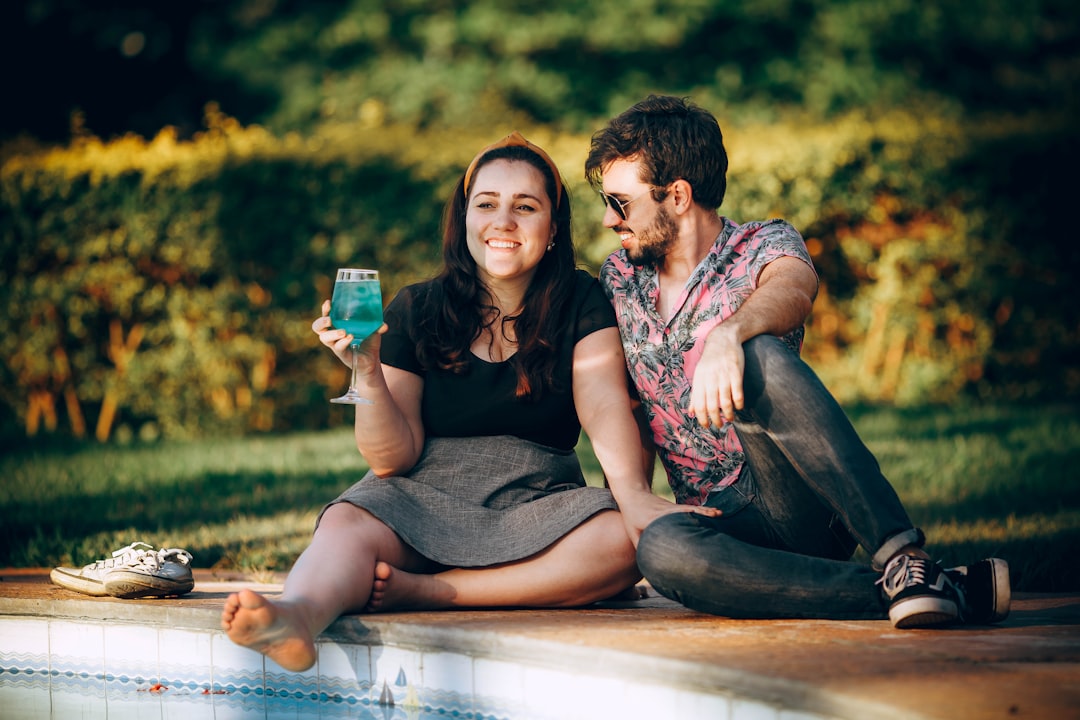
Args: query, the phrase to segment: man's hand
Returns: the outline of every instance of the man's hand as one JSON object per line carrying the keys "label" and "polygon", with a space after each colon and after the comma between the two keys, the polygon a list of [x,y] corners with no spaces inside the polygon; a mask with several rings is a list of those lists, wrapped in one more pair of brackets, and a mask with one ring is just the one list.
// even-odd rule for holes
{"label": "man's hand", "polygon": [[744,407],[743,376],[745,359],[742,344],[733,332],[725,329],[723,323],[712,330],[705,340],[702,355],[696,367],[692,381],[689,412],[703,428],[712,425],[719,427],[726,421],[730,422],[734,420],[736,410],[740,410]]}
{"label": "man's hand", "polygon": [[780,257],[768,264],[761,272],[757,287],[734,313],[710,331],[704,342],[703,352],[692,379],[689,413],[696,418],[702,427],[721,426],[724,420],[733,422],[737,410],[743,409],[745,400],[743,389],[745,358],[742,343],[762,334],[781,336],[801,326],[809,315],[818,286],[817,274],[809,264],[795,257]]}
{"label": "man's hand", "polygon": [[723,513],[718,509],[709,507],[677,504],[648,492],[635,492],[616,498],[629,536],[636,548],[642,531],[652,522],[662,516],[673,513],[693,513],[711,517],[718,517]]}

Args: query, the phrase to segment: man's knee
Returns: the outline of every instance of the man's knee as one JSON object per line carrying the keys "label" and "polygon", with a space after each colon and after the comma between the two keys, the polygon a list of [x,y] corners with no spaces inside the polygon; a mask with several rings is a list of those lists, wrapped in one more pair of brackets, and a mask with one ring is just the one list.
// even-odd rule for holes
{"label": "man's knee", "polygon": [[655,591],[661,595],[696,610],[716,614],[731,614],[729,608],[736,599],[732,597],[732,591],[741,585],[727,581],[728,566],[724,559],[739,546],[739,542],[713,527],[710,519],[691,513],[675,513],[661,517],[649,525],[642,534],[638,546],[638,567]]}
{"label": "man's knee", "polygon": [[671,571],[692,541],[689,536],[693,531],[686,525],[690,517],[688,513],[672,513],[661,517],[649,524],[641,534],[637,548],[637,564],[639,569],[647,579],[651,580],[655,577]]}
{"label": "man's knee", "polygon": [[761,334],[751,338],[744,343],[744,349],[756,352],[769,352],[779,350],[784,350],[790,353],[790,350],[783,340],[776,336],[768,334]]}
{"label": "man's knee", "polygon": [[642,531],[642,535],[637,541],[637,568],[648,578],[650,570],[662,570],[666,564],[665,560],[670,560],[676,535],[674,526],[678,525],[678,514],[671,514],[662,516],[653,521]]}
{"label": "man's knee", "polygon": [[770,406],[778,405],[808,397],[824,397],[828,392],[815,373],[800,357],[797,352],[779,338],[771,335],[759,335],[744,343],[744,391],[748,405],[753,406],[760,400],[765,400]]}
{"label": "man's knee", "polygon": [[743,344],[744,358],[748,367],[752,366],[762,368],[769,366],[775,367],[777,363],[797,363],[801,360],[796,353],[778,337],[771,335],[759,335],[750,339]]}

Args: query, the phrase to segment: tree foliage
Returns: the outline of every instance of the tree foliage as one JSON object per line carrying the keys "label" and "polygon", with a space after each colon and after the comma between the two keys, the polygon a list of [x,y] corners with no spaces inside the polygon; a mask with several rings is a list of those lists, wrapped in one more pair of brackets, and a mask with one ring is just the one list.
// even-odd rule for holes
{"label": "tree foliage", "polygon": [[1016,2],[953,0],[929,4],[911,0],[862,1],[784,0],[750,3],[733,0],[561,0],[507,3],[496,0],[385,3],[378,0],[351,0],[347,2],[279,3],[267,15],[217,13],[199,18],[195,58],[204,72],[230,79],[270,100],[266,115],[256,118],[279,130],[311,128],[315,123],[378,113],[397,123],[470,125],[505,115],[582,130],[596,117],[616,112],[651,90],[688,94],[727,116],[766,115],[793,105],[823,118],[864,106],[902,105],[919,99],[970,110],[1046,107],[1075,102],[1080,27],[1071,3],[1060,0]]}
{"label": "tree foliage", "polygon": [[612,246],[580,171],[591,131],[650,91],[687,95],[720,117],[732,162],[725,213],[737,221],[783,216],[804,232],[824,284],[809,325],[806,355],[842,400],[947,401],[966,395],[1025,398],[1080,394],[1080,315],[1064,298],[1080,272],[1080,252],[1066,219],[1075,165],[1080,15],[1067,0],[946,0],[926,4],[910,0],[620,0],[521,2],[434,0],[197,0],[181,5],[39,0],[0,8],[0,51],[14,72],[1,132],[55,138],[59,113],[66,147],[49,147],[24,138],[0,146],[0,430],[65,428],[77,435],[184,435],[313,426],[327,420],[326,389],[344,386],[344,369],[312,347],[309,325],[338,265],[364,264],[382,269],[386,295],[435,267],[441,202],[475,149],[517,128],[550,151],[572,186],[580,259],[594,271]]}
{"label": "tree foliage", "polygon": [[[197,131],[201,106],[213,100],[244,124],[261,123],[276,132],[310,132],[318,123],[377,119],[426,127],[491,125],[492,118],[581,132],[652,91],[689,95],[730,121],[777,118],[795,108],[821,119],[868,107],[936,106],[940,112],[1008,112],[1076,107],[1080,53],[1080,12],[1071,0],[938,0],[762,0],[751,4],[734,0],[517,0],[197,0],[179,5],[128,1],[103,5],[89,0],[40,0],[4,6],[5,61],[25,65],[26,56],[38,60],[12,78],[16,110],[2,127],[17,128],[21,114],[66,126],[69,112],[77,106],[86,112],[89,127],[106,136],[136,130],[149,137],[166,124]],[[41,98],[43,86],[59,91]]]}

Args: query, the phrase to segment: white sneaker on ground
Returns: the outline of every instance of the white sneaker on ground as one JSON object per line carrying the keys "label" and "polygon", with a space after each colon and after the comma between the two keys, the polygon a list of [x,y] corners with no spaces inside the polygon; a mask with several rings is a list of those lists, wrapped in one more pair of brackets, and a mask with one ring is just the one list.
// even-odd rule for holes
{"label": "white sneaker on ground", "polygon": [[105,590],[109,595],[120,598],[156,597],[181,595],[191,591],[195,585],[190,564],[193,557],[185,550],[177,548],[159,550],[139,556],[136,562],[115,568],[104,575]]}
{"label": "white sneaker on ground", "polygon": [[152,546],[143,542],[137,542],[112,552],[112,557],[91,563],[81,568],[67,567],[55,567],[50,574],[50,580],[60,587],[93,596],[106,596],[110,594],[105,590],[104,576],[115,568],[135,564],[142,555],[155,552]]}
{"label": "white sneaker on ground", "polygon": [[190,565],[192,556],[185,550],[175,548],[156,550],[148,543],[136,542],[114,552],[111,558],[100,560],[80,568],[58,567],[51,571],[50,578],[53,583],[70,590],[97,597],[110,596],[122,598],[175,595],[180,595],[188,592],[195,586]]}

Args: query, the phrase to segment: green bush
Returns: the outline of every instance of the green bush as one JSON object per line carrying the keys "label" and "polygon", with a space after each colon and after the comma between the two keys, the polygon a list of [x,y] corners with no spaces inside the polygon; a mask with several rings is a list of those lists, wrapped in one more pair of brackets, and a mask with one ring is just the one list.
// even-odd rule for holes
{"label": "green bush", "polygon": [[309,327],[323,298],[329,297],[336,266],[378,266],[388,291],[430,271],[437,257],[438,201],[435,184],[381,155],[375,142],[353,144],[354,158],[315,151],[295,139],[283,140],[221,120],[192,143],[178,143],[166,132],[149,144],[132,137],[108,144],[87,137],[68,148],[9,158],[3,169],[2,268],[0,272],[2,318],[3,402],[32,434],[40,427],[54,428],[64,416],[75,435],[92,432],[104,441],[116,428],[146,436],[195,436],[225,431],[268,430],[324,422],[327,412],[320,388],[345,383],[344,370],[313,349]]}
{"label": "green bush", "polygon": [[[108,438],[186,437],[324,426],[333,411],[325,399],[347,383],[345,368],[315,343],[309,324],[330,292],[336,266],[379,267],[386,301],[402,285],[430,275],[439,263],[439,223],[443,200],[474,151],[503,132],[429,131],[377,122],[326,126],[309,137],[275,136],[256,126],[245,128],[210,108],[206,131],[182,143],[168,129],[149,142],[129,136],[107,143],[83,135],[64,148],[5,148],[0,177],[0,425],[33,435],[43,430]],[[738,221],[784,216],[804,232],[824,283],[809,326],[806,356],[842,401],[881,400],[902,404],[952,400],[964,394],[1013,397],[1075,397],[1080,388],[1078,310],[1061,299],[1080,265],[1075,243],[1061,241],[1066,185],[1041,164],[1053,158],[1076,165],[1067,122],[1051,117],[963,121],[914,112],[846,116],[826,125],[795,118],[777,124],[725,128],[731,161],[729,197],[721,211]],[[565,175],[574,199],[580,262],[594,272],[616,244],[600,224],[601,206],[581,176],[588,138],[522,127],[533,140],[548,148]]]}

